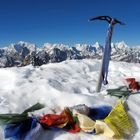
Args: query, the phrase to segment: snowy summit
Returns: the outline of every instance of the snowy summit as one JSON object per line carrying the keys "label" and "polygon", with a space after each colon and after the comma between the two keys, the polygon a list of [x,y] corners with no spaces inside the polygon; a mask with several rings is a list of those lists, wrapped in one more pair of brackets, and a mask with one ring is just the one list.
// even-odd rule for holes
{"label": "snowy summit", "polygon": [[[101,93],[96,93],[95,89],[97,82],[101,60],[85,59],[83,60],[69,60],[59,63],[52,63],[35,68],[30,65],[24,67],[2,68],[0,70],[0,92],[1,90],[0,99],[0,113],[21,113],[27,108],[38,102],[45,104],[46,108],[40,111],[35,112],[36,115],[40,115],[42,114],[51,112],[51,109],[55,109],[59,113],[65,106],[69,107],[80,104],[84,104],[88,106],[96,106],[104,104],[114,106],[118,100],[118,98],[107,95],[106,89],[112,88],[116,88],[120,86],[124,85],[123,80],[129,77],[136,77],[138,82],[140,79],[140,73],[139,75],[140,68],[140,64],[129,64],[125,62],[111,62],[109,68],[109,75],[108,79],[109,83],[107,86],[102,87]],[[98,139],[102,140],[107,138],[101,136],[89,134],[82,133],[75,134],[71,134],[67,132],[61,131],[57,132],[47,131],[42,130],[41,133],[36,140],[83,140],[89,140]],[[139,106],[139,102],[140,94],[129,96],[127,103],[129,108],[128,112],[134,120],[136,124],[136,129],[134,134],[133,140],[140,140],[140,114],[138,110]],[[4,140],[3,130],[1,127],[0,136],[1,140]]]}

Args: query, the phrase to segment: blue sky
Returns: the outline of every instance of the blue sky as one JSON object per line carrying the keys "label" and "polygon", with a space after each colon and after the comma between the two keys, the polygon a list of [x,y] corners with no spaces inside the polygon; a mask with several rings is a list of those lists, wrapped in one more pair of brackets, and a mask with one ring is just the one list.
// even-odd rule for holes
{"label": "blue sky", "polygon": [[9,45],[11,43],[15,43],[21,40],[37,44],[39,46],[44,45],[42,44],[46,42],[55,43],[62,43],[72,45],[78,43],[82,43],[93,44],[97,41],[104,45],[104,42],[108,25],[106,22],[97,21],[93,22],[88,22],[88,19],[100,15],[108,15],[116,18],[126,23],[126,26],[116,25],[114,32],[112,41],[116,42],[124,40],[128,45],[140,45],[140,17],[139,19],[140,14],[140,10],[139,6],[140,4],[140,0],[0,0],[0,45],[1,47]]}

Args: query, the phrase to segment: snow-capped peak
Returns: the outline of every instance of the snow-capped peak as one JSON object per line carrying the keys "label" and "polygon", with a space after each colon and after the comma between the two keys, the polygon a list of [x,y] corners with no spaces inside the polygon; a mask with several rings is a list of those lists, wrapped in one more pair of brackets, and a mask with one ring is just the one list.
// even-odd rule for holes
{"label": "snow-capped peak", "polygon": [[[77,44],[72,47],[67,46],[69,45],[59,44],[55,44],[45,43],[42,48],[38,48],[35,45],[27,42],[21,41],[17,42],[19,43],[12,44],[7,47],[3,49],[0,49],[0,67],[16,66],[18,61],[18,66],[20,61],[21,67],[21,65],[25,65],[30,64],[33,56],[35,54],[37,58],[37,65],[40,65],[45,64],[51,62],[60,62],[69,59],[77,59],[92,58],[96,58],[101,59],[102,57],[103,50],[103,46],[101,46],[97,41],[94,45],[82,44]],[[113,60],[120,61],[133,62],[140,63],[140,50],[138,46],[138,48],[134,48],[134,47],[131,48],[123,41],[117,43],[111,44],[112,48],[111,55],[111,59]],[[36,47],[37,49],[37,51],[36,51]],[[25,62],[29,61],[28,62],[28,63]],[[35,52],[37,53],[32,53]]]}
{"label": "snow-capped peak", "polygon": [[123,41],[115,43],[115,47],[116,45],[118,49],[121,49],[128,48],[128,45]]}
{"label": "snow-capped peak", "polygon": [[100,48],[100,46],[99,42],[95,42],[94,46],[96,49]]}
{"label": "snow-capped peak", "polygon": [[54,44],[48,43],[44,43],[43,48],[45,50],[50,51],[55,48],[59,48],[60,50],[64,50],[70,46],[63,44]]}

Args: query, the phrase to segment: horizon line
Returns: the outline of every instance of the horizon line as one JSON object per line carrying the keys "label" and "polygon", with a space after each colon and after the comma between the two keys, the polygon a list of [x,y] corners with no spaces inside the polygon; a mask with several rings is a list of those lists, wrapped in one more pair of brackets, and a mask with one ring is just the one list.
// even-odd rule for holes
{"label": "horizon line", "polygon": [[[103,46],[105,45],[101,43],[97,41],[96,41],[93,43],[82,43],[78,42],[73,44],[67,43],[63,43],[57,42],[59,43],[55,42],[53,44],[50,40],[50,42],[46,42],[41,45],[38,45],[38,43],[32,43],[34,42],[19,40],[21,41],[16,41],[13,43],[14,42],[10,43],[8,44],[10,45],[1,46],[0,44],[0,48],[8,47],[13,44],[14,45],[15,44],[22,43],[26,43],[33,44],[37,47],[40,48],[44,46],[45,44],[58,45],[64,45],[70,47],[77,45],[96,45],[94,44],[99,43],[99,45]],[[140,44],[136,45],[129,45],[126,41],[122,40],[121,41],[111,42],[111,44],[123,43],[130,47],[135,47],[140,46]]]}

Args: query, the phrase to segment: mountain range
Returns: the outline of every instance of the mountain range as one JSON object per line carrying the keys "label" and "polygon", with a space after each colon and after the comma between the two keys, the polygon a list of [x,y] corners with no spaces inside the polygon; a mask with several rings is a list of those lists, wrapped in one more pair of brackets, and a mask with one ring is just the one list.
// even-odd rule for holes
{"label": "mountain range", "polygon": [[[31,64],[35,66],[40,66],[44,64],[51,63],[60,62],[69,59],[69,60],[74,59],[84,59],[88,58],[93,59],[101,59],[103,53],[104,47],[97,42],[93,45],[83,44],[75,44],[74,46],[70,47],[68,45],[60,44],[55,44],[45,43],[42,47],[38,48],[35,44],[27,43],[29,42],[20,41],[20,42],[13,44],[9,45],[8,47],[0,48],[0,67],[4,67],[21,66],[25,66]],[[123,41],[118,43],[113,43],[111,44],[112,48],[111,56],[111,60],[116,61],[122,61],[134,63],[140,63],[140,48],[139,46],[135,47],[130,47]]]}

